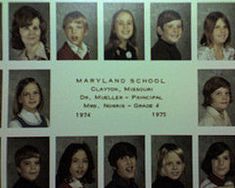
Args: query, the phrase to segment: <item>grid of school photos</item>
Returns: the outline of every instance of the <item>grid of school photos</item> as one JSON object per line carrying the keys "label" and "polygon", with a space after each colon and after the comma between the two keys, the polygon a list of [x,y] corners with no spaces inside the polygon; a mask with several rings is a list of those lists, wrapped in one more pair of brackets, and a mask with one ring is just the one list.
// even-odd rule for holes
{"label": "grid of school photos", "polygon": [[[40,1],[0,0],[0,138],[0,187],[15,188],[29,187],[34,188],[121,188],[209,188],[214,187],[235,188],[235,105],[234,101],[235,79],[235,1],[231,0],[222,3],[214,0],[174,0],[132,0],[126,1],[86,0],[44,0]],[[140,79],[139,87],[145,88],[149,83],[150,91],[145,92],[133,91],[130,95],[119,89],[130,78]],[[166,80],[161,86],[150,83],[153,77]],[[105,93],[105,97],[96,104],[90,97]],[[105,91],[112,88],[111,79],[123,80],[109,93]],[[112,107],[105,109],[99,105],[104,102],[114,103]],[[90,83],[95,87],[102,82],[100,89],[87,89]],[[83,82],[76,85],[74,79],[87,78]],[[161,100],[154,106],[152,100]],[[134,106],[130,96],[137,101]],[[162,95],[156,97],[158,92]],[[119,93],[113,97],[115,92]],[[90,106],[89,101],[93,102]]]}

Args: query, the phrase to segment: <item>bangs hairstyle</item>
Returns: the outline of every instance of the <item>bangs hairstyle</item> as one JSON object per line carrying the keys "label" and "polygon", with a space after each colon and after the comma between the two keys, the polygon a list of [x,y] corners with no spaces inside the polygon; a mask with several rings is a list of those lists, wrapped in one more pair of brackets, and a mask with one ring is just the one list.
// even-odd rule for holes
{"label": "bangs hairstyle", "polygon": [[184,164],[185,162],[184,157],[184,153],[182,149],[175,144],[171,143],[165,143],[167,144],[163,144],[159,149],[157,155],[157,176],[162,176],[162,173],[163,163],[167,156],[170,152],[174,152],[179,157]]}
{"label": "bangs hairstyle", "polygon": [[68,24],[75,20],[77,20],[77,23],[80,24],[80,23],[84,25],[85,29],[88,30],[88,24],[87,19],[82,13],[78,11],[73,11],[75,12],[71,12],[67,14],[64,18],[63,23],[63,29],[65,29],[67,25]]}
{"label": "bangs hairstyle", "polygon": [[117,167],[117,160],[125,156],[134,157],[137,159],[137,150],[135,146],[127,142],[119,142],[119,143],[114,144],[110,151],[108,156],[108,160],[109,162],[112,167]]}
{"label": "bangs hairstyle", "polygon": [[47,26],[45,21],[40,12],[29,6],[24,6],[20,8],[15,12],[12,25],[12,33],[11,40],[12,48],[21,50],[25,48],[25,46],[21,38],[19,31],[20,28],[24,27],[28,27],[32,24],[32,20],[36,18],[38,18],[40,22],[40,25],[39,25],[41,32],[40,40],[45,46],[47,41],[46,37],[47,27]]}
{"label": "bangs hairstyle", "polygon": [[[163,11],[159,16],[156,24],[158,28],[159,26],[163,31],[163,28],[164,24],[165,24],[172,21],[177,20],[181,20],[182,26],[183,29],[183,21],[179,13],[173,10],[165,10],[167,11]],[[160,37],[160,36],[157,32],[158,37]]]}
{"label": "bangs hairstyle", "polygon": [[204,31],[201,39],[200,44],[204,46],[208,46],[212,44],[213,42],[213,40],[212,35],[215,28],[216,23],[220,18],[224,22],[228,29],[229,35],[228,33],[228,37],[224,44],[225,48],[231,41],[231,29],[229,21],[227,17],[221,12],[211,12],[206,18],[204,22]]}
{"label": "bangs hairstyle", "polygon": [[56,187],[59,187],[61,183],[69,183],[72,181],[72,177],[70,171],[70,167],[72,162],[72,158],[74,154],[80,150],[82,150],[86,153],[88,161],[88,167],[87,171],[83,177],[81,178],[81,182],[85,184],[87,183],[89,184],[94,182],[94,178],[92,172],[94,169],[95,168],[91,151],[88,145],[85,143],[79,144],[81,143],[71,143],[71,144],[67,146],[62,156],[61,156],[57,172],[56,177]]}
{"label": "bangs hairstyle", "polygon": [[222,87],[225,88],[227,88],[229,90],[230,100],[229,102],[232,103],[232,96],[231,89],[231,85],[227,80],[222,77],[216,76],[215,76],[211,78],[204,84],[203,91],[204,101],[202,105],[205,107],[210,106],[212,102],[211,94],[216,90]]}
{"label": "bangs hairstyle", "polygon": [[209,148],[206,153],[204,160],[202,161],[201,168],[207,175],[211,175],[212,171],[212,160],[215,159],[224,152],[227,151],[229,151],[230,161],[230,171],[225,175],[228,176],[233,175],[234,173],[234,155],[231,150],[229,146],[223,142],[215,142],[217,143],[213,143]]}
{"label": "bangs hairstyle", "polygon": [[26,145],[16,151],[15,156],[15,164],[17,167],[21,167],[20,166],[21,161],[26,159],[33,158],[39,158],[39,159],[41,163],[41,159],[39,151],[37,148],[31,145]]}
{"label": "bangs hairstyle", "polygon": [[132,36],[128,39],[128,43],[132,46],[135,47],[136,45],[136,26],[134,17],[132,13],[131,12],[131,11],[124,9],[122,9],[118,11],[113,15],[112,20],[111,29],[110,33],[109,40],[108,44],[106,46],[106,50],[111,49],[109,48],[114,48],[119,47],[117,46],[121,43],[120,42],[117,36],[115,29],[115,24],[117,20],[117,18],[119,15],[120,14],[124,12],[124,13],[128,13],[132,18],[133,24],[133,32]]}
{"label": "bangs hairstyle", "polygon": [[13,113],[15,117],[21,110],[22,110],[23,106],[19,101],[21,95],[24,89],[28,84],[32,83],[37,85],[39,91],[40,97],[40,101],[37,107],[37,110],[40,111],[42,110],[44,103],[44,98],[42,92],[42,90],[39,84],[34,78],[28,77],[29,78],[25,78],[19,81],[18,85],[17,83],[16,91],[14,99]]}

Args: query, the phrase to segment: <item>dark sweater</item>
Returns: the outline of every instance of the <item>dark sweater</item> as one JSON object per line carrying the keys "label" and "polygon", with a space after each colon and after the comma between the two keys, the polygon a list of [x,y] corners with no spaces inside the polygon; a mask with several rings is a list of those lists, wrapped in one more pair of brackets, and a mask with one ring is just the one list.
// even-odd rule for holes
{"label": "dark sweater", "polygon": [[165,41],[161,39],[159,39],[151,49],[151,59],[154,60],[181,60],[181,54],[177,47],[176,48],[176,44],[172,44],[168,43]]}
{"label": "dark sweater", "polygon": [[20,177],[16,183],[14,184],[13,188],[40,188],[34,181],[30,181],[25,179],[21,177]]}
{"label": "dark sweater", "polygon": [[112,175],[112,180],[108,185],[107,184],[105,188],[138,188],[138,186],[135,182],[134,179],[129,179],[131,180],[127,181],[122,178],[116,173],[114,171],[113,177]]}
{"label": "dark sweater", "polygon": [[156,180],[153,182],[152,187],[153,188],[184,188],[184,187],[183,183],[178,180],[174,180],[169,178],[170,177],[166,177],[158,176]]}

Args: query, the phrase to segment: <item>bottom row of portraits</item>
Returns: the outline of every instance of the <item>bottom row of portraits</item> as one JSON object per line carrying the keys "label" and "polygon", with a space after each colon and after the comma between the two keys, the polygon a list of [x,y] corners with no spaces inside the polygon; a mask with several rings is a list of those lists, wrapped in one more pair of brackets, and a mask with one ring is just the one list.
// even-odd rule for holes
{"label": "bottom row of portraits", "polygon": [[[234,136],[199,136],[198,141],[198,149],[195,150],[197,154],[192,155],[192,136],[152,136],[151,147],[145,145],[144,136],[106,136],[104,139],[103,153],[104,161],[102,162],[104,167],[104,187],[107,188],[143,188],[152,185],[152,188],[176,188],[193,187],[192,168],[192,163],[198,160],[199,168],[199,181],[198,185],[202,188],[221,187],[226,186],[233,188],[235,183],[234,170]],[[7,187],[12,188],[48,188],[50,180],[55,182],[56,188],[83,188],[85,187],[98,188],[98,181],[103,178],[98,173],[98,166],[102,168],[98,152],[102,151],[98,146],[97,137],[56,137],[56,166],[55,179],[49,175],[49,152],[49,137],[26,138],[18,137],[12,137],[7,139]],[[152,165],[152,183],[146,183],[145,174],[145,165]],[[144,153],[151,149],[151,153],[146,154]]]}

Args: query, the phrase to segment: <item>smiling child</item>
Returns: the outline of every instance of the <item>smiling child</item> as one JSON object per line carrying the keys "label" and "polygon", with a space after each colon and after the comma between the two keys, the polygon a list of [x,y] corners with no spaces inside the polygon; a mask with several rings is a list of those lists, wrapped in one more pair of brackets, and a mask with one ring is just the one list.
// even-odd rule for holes
{"label": "smiling child", "polygon": [[95,167],[94,164],[92,154],[88,145],[85,143],[79,144],[81,143],[70,143],[72,144],[68,145],[60,159],[59,165],[56,176],[56,187],[59,188],[83,188],[90,184],[94,182],[93,174],[92,174]]}
{"label": "smiling child", "polygon": [[234,188],[234,184],[233,182],[228,180],[228,177],[234,173],[234,156],[229,146],[223,142],[214,142],[208,149],[205,156],[204,160],[202,161],[201,168],[207,175],[208,177],[201,182],[200,188],[229,188]]}
{"label": "smiling child", "polygon": [[151,49],[151,59],[154,60],[181,60],[181,54],[177,47],[176,48],[176,44],[180,39],[182,35],[183,29],[183,22],[180,15],[176,12],[173,10],[166,10],[160,14],[157,21],[157,25],[156,30],[157,32],[158,40]]}
{"label": "smiling child", "polygon": [[14,184],[13,188],[39,188],[39,187],[35,182],[39,175],[40,171],[40,160],[41,162],[40,155],[38,149],[33,146],[29,145],[26,145],[16,151],[15,156],[15,161],[17,169],[17,172],[20,177],[16,183]]}
{"label": "smiling child", "polygon": [[179,180],[184,171],[185,166],[184,159],[184,154],[182,149],[176,145],[172,143],[167,143],[162,145],[158,151],[157,158],[158,159],[157,166],[157,175],[156,180],[152,183],[152,188],[184,188],[184,187],[183,183]]}
{"label": "smiling child", "polygon": [[29,77],[30,78],[25,78],[19,81],[17,85],[16,90],[14,101],[13,111],[14,117],[12,121],[10,122],[9,127],[12,128],[22,128],[20,127],[29,128],[48,127],[49,123],[48,119],[45,117],[40,113],[43,107],[44,100],[42,90],[39,83],[33,78]]}
{"label": "smiling child", "polygon": [[136,174],[137,153],[137,151],[135,146],[127,142],[119,142],[114,145],[111,149],[109,153],[108,159],[110,164],[113,168],[114,170],[112,178],[112,181],[108,183],[105,188],[116,188],[120,187],[127,188],[138,188],[138,185],[136,184],[134,179]]}

